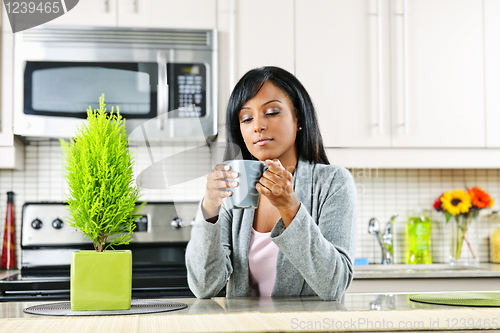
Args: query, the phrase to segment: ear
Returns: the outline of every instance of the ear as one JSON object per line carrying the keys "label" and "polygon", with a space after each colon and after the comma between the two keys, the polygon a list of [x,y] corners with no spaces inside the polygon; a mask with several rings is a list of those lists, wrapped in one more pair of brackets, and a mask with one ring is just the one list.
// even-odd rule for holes
{"label": "ear", "polygon": [[297,119],[297,132],[302,130],[302,126],[301,128],[300,123]]}

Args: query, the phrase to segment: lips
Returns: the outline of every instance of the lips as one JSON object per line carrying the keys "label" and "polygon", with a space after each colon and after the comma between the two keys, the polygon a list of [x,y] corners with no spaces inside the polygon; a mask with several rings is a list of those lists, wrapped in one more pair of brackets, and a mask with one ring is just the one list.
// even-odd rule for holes
{"label": "lips", "polygon": [[260,146],[261,146],[265,145],[273,140],[272,138],[260,138],[253,143]]}

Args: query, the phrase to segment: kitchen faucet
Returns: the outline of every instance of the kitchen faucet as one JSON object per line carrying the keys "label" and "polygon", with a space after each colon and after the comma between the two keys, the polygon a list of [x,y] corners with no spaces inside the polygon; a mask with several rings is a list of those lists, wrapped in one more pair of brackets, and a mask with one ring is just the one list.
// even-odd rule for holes
{"label": "kitchen faucet", "polygon": [[380,232],[379,221],[375,218],[370,219],[369,223],[368,232],[376,236],[382,251],[382,264],[393,264],[393,229],[394,221],[398,214],[393,214],[390,219],[385,226],[383,234]]}

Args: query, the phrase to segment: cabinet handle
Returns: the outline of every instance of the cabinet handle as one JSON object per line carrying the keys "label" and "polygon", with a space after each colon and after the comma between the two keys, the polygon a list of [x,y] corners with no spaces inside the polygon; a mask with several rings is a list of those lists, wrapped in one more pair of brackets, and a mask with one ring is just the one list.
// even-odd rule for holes
{"label": "cabinet handle", "polygon": [[408,86],[407,71],[408,73],[407,66],[408,59],[407,44],[407,0],[403,0],[403,94],[404,116],[404,124],[403,124],[406,134],[409,134],[409,118],[408,97]]}
{"label": "cabinet handle", "polygon": [[130,0],[130,12],[132,13],[136,13],[137,11],[137,0]]}
{"label": "cabinet handle", "polygon": [[382,45],[381,47],[382,41],[382,31],[381,8],[381,0],[377,0],[377,46],[378,60],[377,58],[378,64],[378,120],[379,134],[383,134],[383,123],[382,102]]}
{"label": "cabinet handle", "polygon": [[101,0],[101,10],[102,12],[107,13],[109,10],[109,1],[107,0]]}
{"label": "cabinet handle", "polygon": [[157,125],[159,130],[165,130],[165,124],[168,120],[168,94],[167,71],[167,57],[165,51],[157,51],[158,76],[157,99],[158,103],[157,112]]}

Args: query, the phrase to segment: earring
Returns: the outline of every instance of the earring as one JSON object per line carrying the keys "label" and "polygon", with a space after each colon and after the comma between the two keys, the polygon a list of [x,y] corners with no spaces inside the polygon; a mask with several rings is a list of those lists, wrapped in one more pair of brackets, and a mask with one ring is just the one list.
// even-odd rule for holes
{"label": "earring", "polygon": [[302,127],[300,127],[299,126],[298,131],[301,131],[302,129]]}

